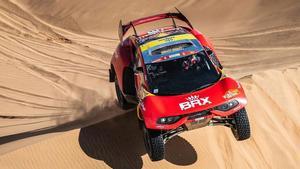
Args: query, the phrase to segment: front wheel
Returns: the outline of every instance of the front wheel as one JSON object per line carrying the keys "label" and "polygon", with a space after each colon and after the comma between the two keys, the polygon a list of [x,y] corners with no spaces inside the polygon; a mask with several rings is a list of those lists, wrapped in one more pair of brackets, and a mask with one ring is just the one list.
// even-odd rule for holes
{"label": "front wheel", "polygon": [[236,140],[240,141],[245,140],[249,138],[250,138],[251,133],[250,128],[250,126],[246,110],[245,111],[245,107],[234,114],[233,115],[233,127],[231,129],[233,134],[236,139]]}
{"label": "front wheel", "polygon": [[163,138],[162,133],[159,131],[150,130],[145,127],[145,125],[142,126],[143,130],[143,134],[146,150],[149,156],[152,161],[158,161],[164,159],[165,151],[165,146]]}

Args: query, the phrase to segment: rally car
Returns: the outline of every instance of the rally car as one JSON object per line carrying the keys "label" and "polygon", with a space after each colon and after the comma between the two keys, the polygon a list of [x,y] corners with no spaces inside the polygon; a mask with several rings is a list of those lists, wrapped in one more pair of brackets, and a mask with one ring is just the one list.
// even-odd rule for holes
{"label": "rally car", "polygon": [[[145,146],[148,154],[152,161],[157,161],[164,158],[165,148],[165,144],[168,140],[182,132],[206,126],[222,125],[231,128],[234,136],[237,140],[244,140],[250,138],[250,127],[245,107],[247,100],[241,84],[232,78],[226,76],[222,70],[223,68],[212,45],[204,35],[195,29],[185,16],[180,11],[173,13],[164,13],[135,20],[123,25],[120,20],[119,33],[120,42],[111,60],[111,66],[109,72],[109,78],[110,82],[114,82],[119,105],[124,109],[132,108],[136,106],[140,126],[143,132]],[[138,34],[135,27],[142,24],[168,18],[172,21],[172,25],[159,28],[143,33]],[[134,34],[129,36],[124,40],[124,36],[131,27],[133,30]],[[186,24],[186,26],[176,24],[175,20],[179,20]]]}

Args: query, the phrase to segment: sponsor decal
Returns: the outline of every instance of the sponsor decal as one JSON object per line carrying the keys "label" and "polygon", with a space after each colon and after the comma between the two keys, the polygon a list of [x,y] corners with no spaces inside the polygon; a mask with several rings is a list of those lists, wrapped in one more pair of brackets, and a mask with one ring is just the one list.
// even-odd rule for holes
{"label": "sponsor decal", "polygon": [[231,89],[227,91],[223,97],[223,98],[228,99],[232,98],[237,95],[239,94],[239,90],[237,89]]}
{"label": "sponsor decal", "polygon": [[161,29],[157,29],[149,31],[146,33],[149,35],[159,34],[157,33],[161,32]]}
{"label": "sponsor decal", "polygon": [[193,50],[195,51],[184,51],[180,53],[180,56],[184,56],[191,55],[195,54],[199,52],[198,50]]}
{"label": "sponsor decal", "polygon": [[156,40],[151,41],[140,46],[141,51],[143,52],[153,47],[164,44],[170,42],[178,41],[183,40],[190,40],[197,39],[191,34],[182,34],[178,35],[170,36]]}
{"label": "sponsor decal", "polygon": [[197,106],[203,106],[207,104],[211,104],[212,103],[209,99],[209,97],[200,98],[198,95],[192,95],[194,96],[189,96],[189,97],[185,99],[188,101],[180,103],[179,104],[181,110],[185,110],[196,107]]}
{"label": "sponsor decal", "polygon": [[166,126],[160,125],[156,125],[157,128],[164,129],[165,127]]}
{"label": "sponsor decal", "polygon": [[163,37],[168,35],[170,34],[166,33],[162,32],[164,33],[160,33],[156,36],[159,37]]}
{"label": "sponsor decal", "polygon": [[178,54],[169,55],[160,57],[160,58],[153,61],[152,63],[160,62],[161,61],[168,60],[168,59],[180,56],[180,53],[176,53]]}
{"label": "sponsor decal", "polygon": [[189,55],[195,54],[199,52],[200,51],[195,50],[193,51],[185,51],[178,53],[177,53],[170,55],[163,56],[158,59],[155,60],[151,63],[155,63],[166,60],[177,57],[183,57]]}

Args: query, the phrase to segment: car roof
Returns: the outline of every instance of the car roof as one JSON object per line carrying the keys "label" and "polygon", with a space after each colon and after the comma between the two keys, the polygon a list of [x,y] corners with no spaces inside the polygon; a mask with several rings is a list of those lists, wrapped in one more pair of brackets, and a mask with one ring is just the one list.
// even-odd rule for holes
{"label": "car roof", "polygon": [[[203,48],[199,41],[197,39],[193,34],[186,32],[175,32],[168,34],[164,32],[155,34],[155,37],[151,37],[151,39],[144,40],[140,40],[139,46],[143,56],[145,65],[146,64],[153,63],[157,62],[162,61],[172,60],[177,58],[186,56],[203,50]],[[190,44],[188,47],[183,49],[159,54],[154,54],[154,52],[152,51],[166,47],[168,48],[170,46],[184,44]]]}

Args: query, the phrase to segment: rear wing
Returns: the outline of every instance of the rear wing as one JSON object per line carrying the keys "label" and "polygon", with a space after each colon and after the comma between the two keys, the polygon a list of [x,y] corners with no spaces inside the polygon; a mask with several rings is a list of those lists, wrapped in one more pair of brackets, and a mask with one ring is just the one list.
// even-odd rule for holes
{"label": "rear wing", "polygon": [[171,18],[173,22],[174,27],[176,27],[176,24],[174,18],[180,20],[184,22],[191,28],[193,28],[193,27],[187,18],[176,8],[175,8],[177,11],[177,13],[169,13],[159,14],[151,16],[138,19],[130,22],[124,25],[123,25],[121,20],[120,19],[119,28],[119,33],[118,31],[120,41],[124,40],[123,39],[123,37],[130,28],[134,28],[133,29],[136,36],[137,34],[135,27],[135,26],[150,22],[151,22],[168,18]]}

